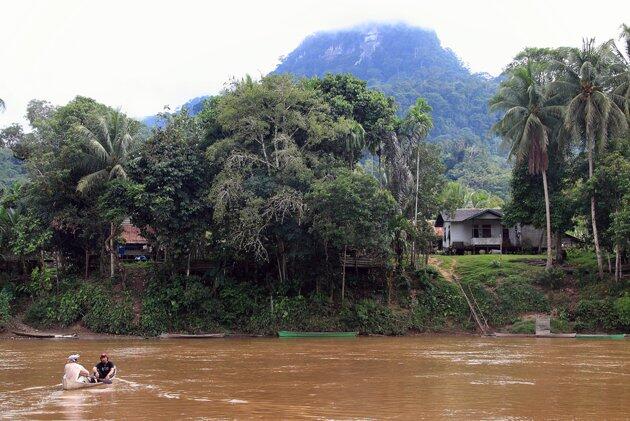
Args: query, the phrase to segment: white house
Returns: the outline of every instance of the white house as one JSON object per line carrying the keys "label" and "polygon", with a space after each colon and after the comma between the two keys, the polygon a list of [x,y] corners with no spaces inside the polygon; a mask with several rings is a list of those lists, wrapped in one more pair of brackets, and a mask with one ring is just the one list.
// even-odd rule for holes
{"label": "white house", "polygon": [[[485,208],[483,209],[458,209],[452,213],[442,211],[436,220],[434,226],[442,228],[442,247],[446,252],[461,253],[468,251],[475,253],[481,250],[487,251],[496,250],[501,251],[547,249],[545,231],[532,226],[519,224],[513,227],[507,227],[502,222],[503,213],[498,209]],[[565,234],[563,238],[563,245],[570,245],[575,243],[576,239]]]}

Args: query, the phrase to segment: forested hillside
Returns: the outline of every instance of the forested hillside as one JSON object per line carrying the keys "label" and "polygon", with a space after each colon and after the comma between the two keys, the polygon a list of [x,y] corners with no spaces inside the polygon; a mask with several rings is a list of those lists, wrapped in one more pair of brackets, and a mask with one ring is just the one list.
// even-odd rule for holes
{"label": "forested hillside", "polygon": [[320,32],[306,38],[298,47],[282,60],[275,73],[290,73],[302,76],[321,76],[327,73],[350,73],[368,82],[369,86],[374,87],[394,97],[399,106],[399,112],[404,112],[414,103],[417,97],[424,97],[433,109],[434,128],[429,138],[444,136],[454,137],[459,136],[467,129],[480,138],[488,137],[490,128],[496,119],[488,111],[488,101],[498,85],[496,78],[481,74],[471,74],[453,51],[443,48],[435,32],[402,24],[392,25],[381,24],[364,26],[333,32]]}
{"label": "forested hillside", "polygon": [[[381,24],[358,27],[334,32],[320,32],[307,37],[299,46],[281,61],[273,73],[287,73],[305,77],[322,76],[328,73],[350,73],[359,78],[367,81],[369,87],[377,89],[395,99],[398,115],[403,116],[419,97],[425,98],[432,109],[434,126],[427,138],[441,146],[446,164],[446,173],[449,179],[456,180],[471,191],[485,190],[506,199],[508,195],[509,169],[504,156],[499,153],[497,138],[491,135],[490,128],[497,118],[488,111],[488,102],[498,86],[499,80],[486,74],[472,74],[453,51],[442,47],[435,31],[399,24],[395,25]],[[197,97],[182,105],[192,116],[198,113],[204,97]],[[155,126],[158,120],[155,115],[142,120],[148,126]]]}

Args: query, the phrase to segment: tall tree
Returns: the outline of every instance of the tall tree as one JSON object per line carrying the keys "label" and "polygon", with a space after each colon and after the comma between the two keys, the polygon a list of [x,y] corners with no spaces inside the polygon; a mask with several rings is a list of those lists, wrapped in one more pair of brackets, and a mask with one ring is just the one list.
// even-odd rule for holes
{"label": "tall tree", "polygon": [[[431,115],[432,108],[429,105],[426,100],[422,98],[418,98],[415,104],[410,108],[401,125],[403,131],[408,137],[416,156],[415,163],[415,183],[414,206],[412,221],[416,228],[418,224],[419,204],[420,176],[421,147],[421,143],[427,136],[433,127],[433,121]],[[412,245],[412,260],[416,265],[416,242],[414,241]]]}
{"label": "tall tree", "polygon": [[[609,138],[624,133],[628,127],[627,119],[619,105],[614,101],[608,86],[611,75],[612,65],[616,60],[611,48],[612,41],[596,46],[594,39],[584,40],[582,49],[573,51],[566,62],[557,62],[555,67],[561,71],[561,78],[552,83],[552,88],[556,96],[567,101],[564,123],[575,140],[585,143],[588,162],[588,178],[591,184],[594,176],[594,167],[595,155],[605,144]],[[603,278],[603,260],[597,224],[596,204],[596,195],[594,191],[590,198],[590,204],[593,239],[597,258],[599,276]]]}
{"label": "tall tree", "polygon": [[154,131],[153,135],[144,143],[138,147],[137,153],[130,159],[128,172],[130,181],[119,183],[125,193],[113,195],[125,200],[125,207],[134,224],[142,229],[146,238],[153,240],[159,248],[164,249],[168,264],[186,261],[186,274],[190,275],[190,262],[193,254],[203,245],[210,221],[210,210],[207,198],[209,185],[208,166],[204,159],[203,134],[198,122],[184,111],[173,116],[167,116],[165,126]]}
{"label": "tall tree", "polygon": [[515,157],[518,161],[527,160],[529,174],[538,174],[542,176],[545,204],[547,245],[547,254],[546,269],[552,268],[551,231],[551,218],[547,178],[548,158],[548,146],[553,128],[562,120],[562,107],[553,104],[544,92],[539,83],[539,77],[534,63],[529,62],[525,65],[512,69],[507,80],[502,83],[498,93],[490,102],[491,110],[505,111],[500,121],[495,124],[494,129],[504,140],[509,147],[511,157]]}
{"label": "tall tree", "polygon": [[[83,141],[85,152],[84,159],[78,162],[78,166],[88,172],[79,181],[76,188],[79,193],[87,193],[96,188],[104,185],[107,181],[118,178],[127,179],[125,168],[128,156],[128,149],[133,139],[130,133],[129,121],[125,115],[118,111],[114,111],[105,116],[99,116],[95,124],[89,126],[82,124],[75,125],[74,129]],[[113,220],[110,224],[110,234],[106,241],[106,247],[109,251],[110,257],[110,276],[115,276],[115,262],[114,239],[117,231]]]}
{"label": "tall tree", "polygon": [[329,247],[342,253],[341,299],[343,304],[345,296],[345,276],[346,258],[348,249],[372,252],[387,256],[393,237],[392,229],[399,214],[394,199],[388,191],[381,188],[375,179],[359,170],[352,172],[342,169],[331,179],[323,179],[315,183],[313,190],[307,197],[309,216],[312,221],[312,231]]}

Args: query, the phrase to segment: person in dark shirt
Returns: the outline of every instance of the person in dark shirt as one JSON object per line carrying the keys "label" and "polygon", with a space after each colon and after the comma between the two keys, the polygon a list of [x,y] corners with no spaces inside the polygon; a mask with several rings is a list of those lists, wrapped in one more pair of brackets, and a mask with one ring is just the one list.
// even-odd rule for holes
{"label": "person in dark shirt", "polygon": [[107,354],[103,353],[100,357],[100,361],[92,370],[95,378],[100,382],[110,382],[116,373],[116,367],[113,362],[110,361]]}

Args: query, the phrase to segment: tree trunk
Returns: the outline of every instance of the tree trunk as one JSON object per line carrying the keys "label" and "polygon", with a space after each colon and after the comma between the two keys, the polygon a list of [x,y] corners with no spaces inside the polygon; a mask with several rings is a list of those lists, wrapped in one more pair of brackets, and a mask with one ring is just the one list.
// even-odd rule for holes
{"label": "tree trunk", "polygon": [[556,256],[556,263],[559,264],[563,262],[564,260],[562,245],[562,231],[558,230],[557,232],[556,230],[555,246]]}
{"label": "tree trunk", "polygon": [[620,246],[617,242],[617,244],[615,244],[615,271],[614,278],[617,283],[620,280],[621,276],[621,255]]}
{"label": "tree trunk", "polygon": [[345,269],[345,265],[347,253],[347,246],[344,246],[344,251],[342,265],[342,275],[341,296],[341,301],[342,305],[344,304],[345,294],[345,273],[346,273]]}
{"label": "tree trunk", "polygon": [[[596,218],[596,204],[595,195],[591,194],[590,202],[592,225],[593,237],[595,250],[597,258],[598,272],[599,278],[602,279],[603,277],[603,260],[599,240]],[[589,181],[592,181],[593,177],[594,169],[593,155],[594,141],[593,139],[589,139],[588,148],[588,157]]]}
{"label": "tree trunk", "polygon": [[86,281],[89,277],[89,265],[90,251],[88,247],[85,248],[84,265],[84,278]]}
{"label": "tree trunk", "polygon": [[187,258],[186,273],[186,277],[188,277],[190,276],[191,260],[191,252],[189,252]]}
{"label": "tree trunk", "polygon": [[390,306],[390,308],[392,304],[393,286],[393,277],[394,271],[390,271],[387,275],[387,279],[388,299],[388,306]]}
{"label": "tree trunk", "polygon": [[110,256],[110,277],[114,277],[115,275],[115,268],[114,241],[114,235],[115,229],[113,221],[111,224],[110,222],[110,236],[109,240]]}
{"label": "tree trunk", "polygon": [[542,175],[544,191],[545,206],[546,218],[546,225],[547,247],[547,255],[546,268],[547,270],[551,268],[553,263],[552,258],[551,223],[550,207],[549,198],[546,170],[542,171]]}
{"label": "tree trunk", "polygon": [[[415,196],[414,217],[413,222],[414,220],[414,227],[418,228],[417,227],[418,208],[419,194],[419,169],[420,161],[419,148],[419,144],[417,144],[416,151],[416,177]],[[417,269],[416,244],[416,239],[414,238],[412,245],[413,267]]]}

